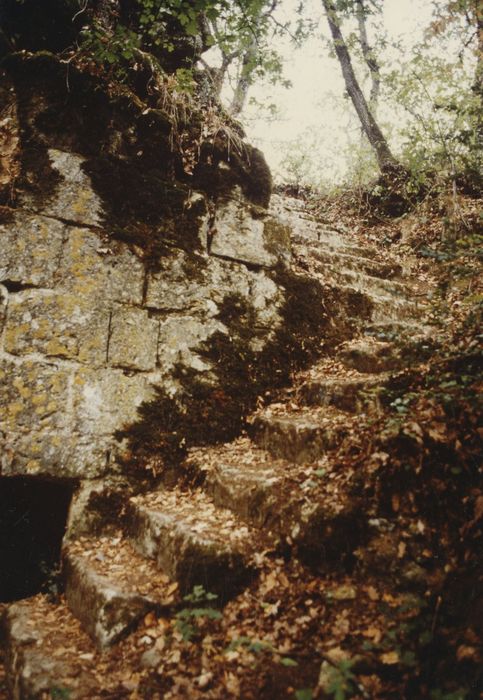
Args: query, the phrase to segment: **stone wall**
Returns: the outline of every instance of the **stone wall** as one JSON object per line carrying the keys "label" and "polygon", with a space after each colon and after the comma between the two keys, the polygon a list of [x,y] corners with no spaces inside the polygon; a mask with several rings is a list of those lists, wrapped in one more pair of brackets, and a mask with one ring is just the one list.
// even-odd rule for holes
{"label": "stone wall", "polygon": [[151,398],[156,387],[174,396],[179,389],[173,368],[188,367],[217,384],[211,361],[198,353],[199,346],[215,333],[231,333],[218,314],[226,297],[240,296],[252,307],[258,333],[254,343],[259,350],[280,323],[279,311],[284,301],[284,292],[266,272],[275,265],[290,261],[288,230],[265,211],[247,201],[237,186],[213,207],[201,192],[187,192],[183,205],[186,212],[195,207],[198,238],[195,252],[172,246],[151,270],[134,246],[110,237],[104,206],[83,167],[83,156],[49,147],[48,158],[58,180],[54,195],[41,202],[25,191],[20,193],[18,207],[4,211],[0,232],[0,366],[2,418],[0,428],[1,475],[24,474],[76,478],[94,478],[120,470],[116,459],[123,447],[113,436],[115,431],[136,420],[138,406]]}

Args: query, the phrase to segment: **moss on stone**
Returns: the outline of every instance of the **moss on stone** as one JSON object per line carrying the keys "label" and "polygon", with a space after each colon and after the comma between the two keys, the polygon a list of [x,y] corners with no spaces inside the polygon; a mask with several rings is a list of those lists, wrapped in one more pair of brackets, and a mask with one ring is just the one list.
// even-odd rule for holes
{"label": "moss on stone", "polygon": [[280,221],[274,218],[266,219],[264,226],[264,233],[265,247],[269,253],[278,256],[280,255],[280,251],[290,251],[291,247],[290,236],[290,231],[289,227]]}

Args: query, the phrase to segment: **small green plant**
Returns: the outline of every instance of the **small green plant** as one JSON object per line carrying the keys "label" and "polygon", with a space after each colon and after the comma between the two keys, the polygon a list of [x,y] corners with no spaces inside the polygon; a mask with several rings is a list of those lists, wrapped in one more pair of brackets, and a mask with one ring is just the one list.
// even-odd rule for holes
{"label": "small green plant", "polygon": [[351,697],[355,691],[355,687],[353,683],[355,677],[351,670],[354,661],[344,660],[331,670],[327,688],[327,692],[333,695],[334,700],[345,700]]}
{"label": "small green plant", "polygon": [[[246,636],[242,636],[233,639],[230,643],[226,650],[226,652],[236,651],[239,647],[245,647],[248,651],[257,654],[266,651],[279,655],[279,651],[269,643],[260,640],[256,640]],[[289,657],[281,656],[279,660],[280,665],[287,667],[294,667],[298,666],[298,662]]]}
{"label": "small green plant", "polygon": [[199,585],[193,587],[192,593],[184,596],[183,600],[191,605],[180,610],[176,615],[176,628],[180,633],[184,641],[190,641],[196,634],[199,630],[197,621],[201,619],[210,619],[214,620],[223,618],[221,612],[210,606],[201,606],[201,604],[215,600],[218,596],[205,590],[203,586]]}
{"label": "small green plant", "polygon": [[459,690],[454,692],[446,693],[438,689],[431,691],[431,700],[465,700],[468,695],[467,691],[463,690]]}
{"label": "small green plant", "polygon": [[308,688],[304,688],[306,689],[300,689],[295,692],[295,696],[296,700],[312,700],[313,698],[313,693],[312,689]]}
{"label": "small green plant", "polygon": [[398,397],[390,403],[391,408],[399,414],[407,414],[410,405],[417,395],[413,392],[407,392],[403,397]]}
{"label": "small green plant", "polygon": [[240,647],[245,647],[249,651],[255,653],[259,653],[264,650],[275,651],[275,649],[268,643],[259,640],[255,640],[249,637],[243,636],[236,638],[232,640],[226,650],[228,652],[232,651],[236,651]]}
{"label": "small green plant", "polygon": [[67,688],[60,686],[55,686],[50,689],[51,700],[69,700],[71,696],[71,691]]}

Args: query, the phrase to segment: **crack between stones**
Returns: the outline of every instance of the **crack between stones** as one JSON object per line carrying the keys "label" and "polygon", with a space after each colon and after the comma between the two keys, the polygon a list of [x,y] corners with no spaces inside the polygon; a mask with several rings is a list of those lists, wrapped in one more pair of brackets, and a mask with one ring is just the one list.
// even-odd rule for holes
{"label": "crack between stones", "polygon": [[113,313],[111,309],[109,312],[108,320],[108,324],[106,344],[106,353],[105,360],[107,366],[109,362],[109,358],[110,344],[113,330],[112,327],[112,321]]}
{"label": "crack between stones", "polygon": [[271,267],[264,265],[260,263],[254,263],[246,261],[236,258],[216,253],[209,252],[210,257],[217,258],[229,262],[234,262],[242,265],[250,271],[257,272],[268,269],[272,269]]}

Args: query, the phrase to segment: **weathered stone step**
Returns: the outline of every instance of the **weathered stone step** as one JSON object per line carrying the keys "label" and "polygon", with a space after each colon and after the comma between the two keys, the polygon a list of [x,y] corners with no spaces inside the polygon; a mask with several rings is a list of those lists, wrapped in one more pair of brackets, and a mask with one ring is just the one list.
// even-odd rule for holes
{"label": "weathered stone step", "polygon": [[273,529],[280,516],[279,506],[281,485],[290,465],[286,461],[274,459],[268,451],[260,449],[247,437],[242,437],[230,443],[220,446],[191,450],[187,463],[200,477],[203,482],[203,488],[218,506],[230,509],[243,520],[267,531]]}
{"label": "weathered stone step", "polygon": [[321,375],[319,376],[314,372],[313,376],[302,384],[298,390],[298,398],[308,405],[327,406],[331,405],[345,411],[358,412],[373,408],[377,408],[379,404],[378,389],[382,387],[389,375],[383,374],[335,377]]}
{"label": "weathered stone step", "polygon": [[315,234],[311,237],[304,236],[297,231],[292,234],[291,239],[293,244],[303,246],[311,254],[314,249],[324,252],[342,254],[355,257],[364,257],[368,259],[377,259],[379,254],[375,248],[368,248],[361,246],[354,242],[348,237],[342,236],[338,234],[326,235],[322,238],[320,233]]}
{"label": "weathered stone step", "polygon": [[402,368],[406,364],[399,351],[392,343],[377,340],[371,336],[348,341],[339,347],[338,356],[345,365],[360,372],[370,374],[382,372],[386,372]]}
{"label": "weathered stone step", "polygon": [[434,329],[429,326],[409,320],[405,321],[382,321],[365,325],[362,329],[365,334],[373,336],[377,339],[386,341],[401,338],[412,339],[410,340],[418,339],[422,340],[426,337],[431,337],[434,333]]}
{"label": "weathered stone step", "polygon": [[338,294],[347,296],[357,294],[365,297],[370,308],[370,312],[362,317],[358,304],[353,311],[349,310],[350,315],[354,317],[368,318],[374,323],[383,322],[389,320],[395,320],[420,319],[423,313],[424,305],[421,301],[412,301],[396,297],[388,296],[370,290],[362,291],[353,286],[344,284],[332,284],[331,286],[338,291]]}
{"label": "weathered stone step", "polygon": [[295,411],[274,409],[272,406],[254,415],[250,420],[250,435],[256,444],[270,452],[273,456],[297,463],[302,463],[316,461],[328,450],[336,446],[341,438],[348,431],[348,416],[331,407],[325,407],[318,409],[303,407]]}
{"label": "weathered stone step", "polygon": [[321,273],[329,279],[333,280],[337,283],[341,283],[347,285],[364,293],[372,294],[376,297],[383,296],[384,298],[397,296],[399,299],[410,300],[414,298],[416,289],[408,284],[403,283],[393,280],[388,280],[372,276],[359,271],[351,270],[344,270],[338,267],[325,265],[320,268]]}
{"label": "weathered stone step", "polygon": [[200,490],[185,492],[177,489],[171,491],[163,490],[132,498],[129,507],[127,529],[135,548],[144,555],[154,560],[160,569],[178,584],[182,593],[188,592],[197,584],[225,599],[250,575],[250,558],[255,546],[255,536],[247,526],[239,522],[230,511],[216,507],[211,499]]}
{"label": "weathered stone step", "polygon": [[192,450],[188,461],[190,465],[204,480],[204,487],[218,504],[226,505],[246,521],[267,533],[274,545],[285,543],[296,546],[312,556],[319,556],[340,547],[340,541],[347,541],[347,528],[341,523],[348,522],[356,505],[348,495],[348,480],[346,472],[333,470],[328,460],[322,460],[326,468],[320,468],[320,464],[296,464],[283,459],[275,459],[270,452],[256,447],[248,438],[242,437],[226,445]]}
{"label": "weathered stone step", "polygon": [[358,256],[340,252],[333,250],[327,250],[312,246],[310,250],[311,257],[322,264],[334,266],[344,271],[354,271],[363,273],[370,276],[388,280],[398,278],[402,275],[402,267],[394,261],[390,260],[382,262],[377,259],[370,259],[364,256]]}
{"label": "weathered stone step", "polygon": [[72,700],[90,700],[101,697],[101,691],[106,691],[110,680],[105,678],[101,684],[97,668],[99,661],[98,653],[89,637],[82,629],[80,623],[71,613],[64,602],[54,604],[49,602],[46,596],[39,595],[10,605],[5,616],[4,627],[6,659],[5,668],[10,700],[44,700],[56,697]]}
{"label": "weathered stone step", "polygon": [[139,619],[150,609],[173,604],[177,598],[177,587],[169,578],[157,569],[153,562],[142,557],[120,535],[115,537],[86,538],[82,537],[66,546],[63,553],[63,566],[65,582],[65,594],[68,606],[74,615],[80,620],[83,627],[100,649],[106,648],[117,641],[136,624]]}

